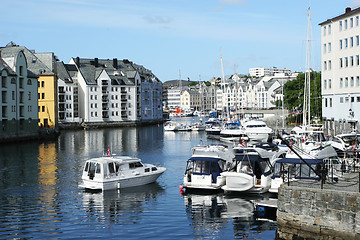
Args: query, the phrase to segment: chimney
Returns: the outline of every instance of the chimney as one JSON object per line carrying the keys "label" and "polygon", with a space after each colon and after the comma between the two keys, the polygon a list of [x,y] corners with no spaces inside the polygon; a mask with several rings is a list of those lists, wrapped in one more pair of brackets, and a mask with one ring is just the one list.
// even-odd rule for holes
{"label": "chimney", "polygon": [[117,58],[113,58],[113,66],[116,70],[118,67],[118,65]]}
{"label": "chimney", "polygon": [[97,67],[98,67],[98,58],[94,58],[94,66]]}
{"label": "chimney", "polygon": [[345,10],[345,12],[346,14],[350,12],[351,12],[351,8],[349,7],[348,6]]}
{"label": "chimney", "polygon": [[78,67],[80,67],[80,58],[78,57],[76,57],[76,61],[75,62]]}

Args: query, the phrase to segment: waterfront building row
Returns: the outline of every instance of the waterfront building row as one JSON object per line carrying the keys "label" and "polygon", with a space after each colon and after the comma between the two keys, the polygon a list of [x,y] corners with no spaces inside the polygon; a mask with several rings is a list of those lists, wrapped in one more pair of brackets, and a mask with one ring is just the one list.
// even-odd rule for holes
{"label": "waterfront building row", "polygon": [[208,86],[203,82],[199,82],[196,86],[184,86],[181,90],[179,86],[173,86],[167,89],[167,102],[164,104],[170,109],[180,108],[186,110],[201,111],[208,112],[214,110],[223,112],[234,111],[238,111],[241,109],[271,109],[276,107],[276,100],[283,100],[283,94],[282,87],[287,81],[295,79],[297,75],[293,74],[289,76],[284,74],[277,74],[274,76],[268,76],[260,78],[250,78],[238,74],[234,74],[222,82],[215,79],[210,80],[212,84]]}
{"label": "waterfront building row", "polygon": [[60,125],[88,123],[97,124],[123,122],[154,122],[162,121],[162,82],[149,70],[128,60],[107,59],[103,60],[96,58],[92,59],[72,58],[68,64],[59,61],[54,53],[39,53],[11,42],[7,45],[0,48],[1,98],[1,106],[0,110],[2,126],[0,130],[1,137],[5,136],[33,134],[38,134],[39,128],[56,129]]}

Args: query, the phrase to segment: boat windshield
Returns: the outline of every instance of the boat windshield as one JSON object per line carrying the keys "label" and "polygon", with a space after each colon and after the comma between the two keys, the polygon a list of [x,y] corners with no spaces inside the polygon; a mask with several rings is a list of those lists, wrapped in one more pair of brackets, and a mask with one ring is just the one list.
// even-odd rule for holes
{"label": "boat windshield", "polygon": [[221,161],[218,162],[218,159],[211,158],[207,158],[203,159],[197,158],[199,159],[189,159],[187,166],[187,171],[191,170],[196,174],[206,174],[217,173],[221,171],[218,163],[220,163]]}

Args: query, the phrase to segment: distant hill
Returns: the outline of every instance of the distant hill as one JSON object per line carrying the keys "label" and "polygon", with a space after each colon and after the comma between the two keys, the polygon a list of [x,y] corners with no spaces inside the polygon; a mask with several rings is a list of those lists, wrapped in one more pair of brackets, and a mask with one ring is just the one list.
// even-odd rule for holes
{"label": "distant hill", "polygon": [[189,84],[193,82],[198,82],[196,81],[181,80],[169,80],[165,82],[164,81],[163,85],[166,85],[170,87],[171,86],[180,86],[180,81],[181,81],[181,85],[183,86],[187,86]]}

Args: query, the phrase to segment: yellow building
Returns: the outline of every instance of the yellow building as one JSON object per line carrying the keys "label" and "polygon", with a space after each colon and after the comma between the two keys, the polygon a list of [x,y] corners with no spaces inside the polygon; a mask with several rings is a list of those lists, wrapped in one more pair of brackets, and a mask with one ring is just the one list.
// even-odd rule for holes
{"label": "yellow building", "polygon": [[57,91],[58,87],[56,74],[56,58],[54,53],[33,53],[34,56],[33,61],[36,61],[36,73],[39,76],[38,81],[38,109],[39,127],[44,128],[53,128],[57,127],[58,121],[58,95]]}
{"label": "yellow building", "polygon": [[38,109],[39,127],[48,128],[55,128],[58,122],[57,105],[57,80],[55,74],[51,75],[39,75],[38,82]]}

